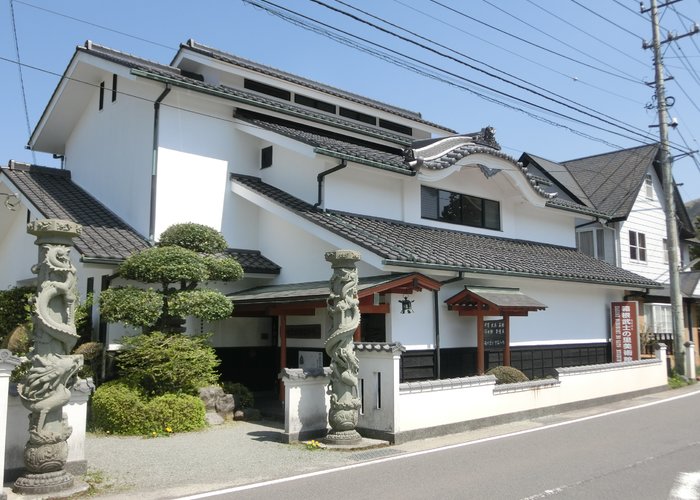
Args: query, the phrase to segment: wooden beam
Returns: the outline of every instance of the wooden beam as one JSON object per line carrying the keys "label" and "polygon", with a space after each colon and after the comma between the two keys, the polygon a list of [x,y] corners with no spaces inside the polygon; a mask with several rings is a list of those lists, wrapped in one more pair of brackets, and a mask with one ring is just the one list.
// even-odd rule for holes
{"label": "wooden beam", "polygon": [[511,366],[510,345],[510,336],[509,327],[510,323],[508,314],[503,316],[504,326],[505,341],[504,352],[504,358],[503,362],[504,366]]}
{"label": "wooden beam", "polygon": [[369,304],[366,305],[360,304],[360,314],[386,314],[390,313],[390,304],[381,304],[377,305]]}
{"label": "wooden beam", "polygon": [[[280,351],[280,373],[284,367],[286,369],[287,361],[287,346],[286,323],[286,316],[283,314],[279,316]],[[280,378],[279,383],[279,400],[284,402],[285,398],[284,383]]]}
{"label": "wooden beam", "polygon": [[484,316],[480,314],[477,317],[477,375],[483,375],[485,370],[484,369],[485,362],[484,357]]}

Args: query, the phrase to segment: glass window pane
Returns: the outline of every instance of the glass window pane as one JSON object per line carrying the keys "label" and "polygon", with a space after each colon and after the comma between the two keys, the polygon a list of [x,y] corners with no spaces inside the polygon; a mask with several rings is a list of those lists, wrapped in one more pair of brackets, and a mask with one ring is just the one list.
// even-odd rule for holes
{"label": "glass window pane", "polygon": [[590,256],[594,256],[593,249],[593,231],[580,231],[578,234],[578,243],[579,251],[585,254]]}
{"label": "glass window pane", "polygon": [[460,222],[461,210],[461,198],[459,194],[447,192],[448,191],[439,191],[439,219],[448,222]]}
{"label": "glass window pane", "polygon": [[483,200],[484,204],[483,203],[484,212],[483,216],[484,222],[484,227],[490,229],[501,230],[500,221],[500,206],[499,202],[490,200]]}
{"label": "glass window pane", "polygon": [[605,231],[602,229],[596,229],[596,249],[597,253],[596,257],[601,260],[605,260]]}
{"label": "glass window pane", "polygon": [[462,223],[466,225],[478,227],[482,227],[482,208],[481,199],[476,197],[464,195],[462,197]]}
{"label": "glass window pane", "polygon": [[421,188],[421,217],[436,220],[438,217],[438,212],[437,189],[423,186]]}

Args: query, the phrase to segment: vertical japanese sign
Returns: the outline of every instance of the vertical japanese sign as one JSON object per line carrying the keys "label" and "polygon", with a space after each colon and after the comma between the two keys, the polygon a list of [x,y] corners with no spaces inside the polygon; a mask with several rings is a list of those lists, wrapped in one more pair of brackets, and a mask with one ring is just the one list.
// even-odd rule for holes
{"label": "vertical japanese sign", "polygon": [[611,302],[611,332],[612,362],[619,362],[639,360],[638,330],[637,303],[633,301]]}

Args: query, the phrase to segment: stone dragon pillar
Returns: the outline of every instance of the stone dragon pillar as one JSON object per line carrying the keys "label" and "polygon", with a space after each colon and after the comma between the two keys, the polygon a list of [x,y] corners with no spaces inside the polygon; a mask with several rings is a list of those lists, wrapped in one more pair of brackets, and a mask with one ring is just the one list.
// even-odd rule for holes
{"label": "stone dragon pillar", "polygon": [[361,403],[358,393],[358,380],[359,362],[354,350],[353,335],[360,322],[359,302],[357,292],[358,276],[355,264],[360,258],[360,253],[349,250],[338,250],[325,253],[325,259],[332,264],[333,274],[330,281],[330,294],[327,300],[327,307],[330,323],[325,349],[331,360],[331,380],[329,384],[330,406],[328,418],[331,430],[324,440],[330,444],[357,444],[362,438],[355,428],[358,421]]}
{"label": "stone dragon pillar", "polygon": [[13,489],[16,493],[44,495],[74,487],[74,477],[64,469],[68,453],[67,440],[72,430],[63,417],[63,406],[69,402],[71,395],[70,389],[75,381],[75,377],[82,364],[82,356],[70,354],[78,339],[73,316],[77,304],[76,271],[70,260],[70,251],[73,238],[81,233],[82,227],[70,221],[55,219],[35,220],[28,224],[27,232],[37,237],[35,243],[39,248],[38,264],[31,269],[37,276],[37,295],[34,303],[33,322],[33,349],[28,357],[32,366],[18,387],[22,405],[30,411],[29,438],[24,451],[24,461],[27,472],[14,483]]}

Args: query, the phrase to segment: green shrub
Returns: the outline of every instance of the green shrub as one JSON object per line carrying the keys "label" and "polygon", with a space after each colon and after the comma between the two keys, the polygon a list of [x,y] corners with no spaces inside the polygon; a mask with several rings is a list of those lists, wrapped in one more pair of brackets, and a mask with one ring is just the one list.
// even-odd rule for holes
{"label": "green shrub", "polygon": [[101,385],[95,391],[92,397],[92,423],[94,428],[102,431],[116,434],[131,435],[145,434],[155,427],[156,423],[149,420],[149,413],[142,396],[137,389],[131,387],[120,381],[112,381]]}
{"label": "green shrub", "polygon": [[159,246],[179,246],[200,253],[214,254],[224,252],[227,247],[227,242],[220,232],[208,226],[195,223],[183,223],[170,226],[160,234]]}
{"label": "green shrub", "polygon": [[220,362],[214,350],[209,344],[206,336],[191,336],[179,334],[165,334],[159,331],[122,339],[126,349],[118,354],[116,362],[121,378],[129,385],[139,388],[149,397],[172,393],[182,393],[196,395],[199,388],[218,384],[218,375],[216,369]]}
{"label": "green shrub", "polygon": [[505,384],[523,382],[530,380],[524,373],[514,367],[506,366],[497,366],[487,372],[488,375],[494,375],[497,379],[496,384]]}
{"label": "green shrub", "polygon": [[15,287],[9,289],[0,291],[0,344],[4,343],[6,337],[18,326],[30,322],[32,308],[30,300],[35,294],[35,289],[32,287]]}
{"label": "green shrub", "polygon": [[254,405],[254,397],[252,392],[247,387],[242,384],[228,381],[224,381],[221,385],[226,394],[232,394],[236,403],[236,409],[243,408],[252,408]]}
{"label": "green shrub", "polygon": [[201,429],[206,426],[204,402],[197,397],[184,394],[167,394],[153,398],[147,404],[148,420],[154,423],[155,427],[149,432],[187,432]]}

